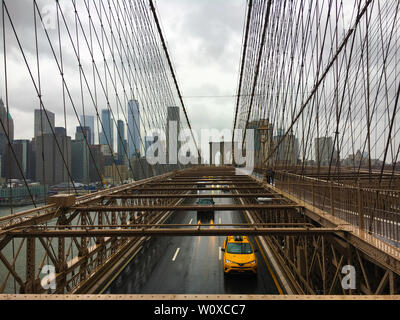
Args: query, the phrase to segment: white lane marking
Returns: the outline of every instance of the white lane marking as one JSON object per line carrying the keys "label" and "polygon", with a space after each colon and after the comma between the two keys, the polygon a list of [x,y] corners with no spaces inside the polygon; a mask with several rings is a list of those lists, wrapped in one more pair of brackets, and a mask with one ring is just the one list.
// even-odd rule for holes
{"label": "white lane marking", "polygon": [[189,224],[191,224],[193,219],[193,217],[189,222]]}
{"label": "white lane marking", "polygon": [[221,260],[222,250],[221,252],[221,247],[219,247],[219,260]]}
{"label": "white lane marking", "polygon": [[172,259],[172,261],[176,261],[175,260],[180,250],[180,248],[177,248],[177,249]]}
{"label": "white lane marking", "polygon": [[221,224],[221,217],[219,217],[219,224]]}

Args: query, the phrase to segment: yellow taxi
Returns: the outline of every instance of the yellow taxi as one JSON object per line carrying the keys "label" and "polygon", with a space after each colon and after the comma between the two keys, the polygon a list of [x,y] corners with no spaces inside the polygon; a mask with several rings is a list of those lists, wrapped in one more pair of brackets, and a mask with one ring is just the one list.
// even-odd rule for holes
{"label": "yellow taxi", "polygon": [[257,260],[255,254],[256,250],[246,236],[228,236],[224,241],[223,247],[220,249],[224,252],[223,257],[223,266],[225,275],[236,272],[251,272],[257,275]]}

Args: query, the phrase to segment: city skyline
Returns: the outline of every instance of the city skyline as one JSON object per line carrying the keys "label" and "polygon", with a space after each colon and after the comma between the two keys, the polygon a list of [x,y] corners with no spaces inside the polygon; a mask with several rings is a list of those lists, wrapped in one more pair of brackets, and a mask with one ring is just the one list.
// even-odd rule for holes
{"label": "city skyline", "polygon": [[[127,131],[129,124],[123,119],[116,119],[112,117],[109,109],[101,109],[100,112],[105,115],[101,121],[101,123],[96,115],[84,114],[79,115],[80,125],[73,127],[68,126],[66,131],[64,126],[57,126],[57,115],[48,109],[46,111],[38,109],[34,109],[34,130],[33,134],[15,139],[15,141],[20,140],[26,140],[31,141],[32,139],[41,135],[40,127],[43,126],[42,134],[51,134],[57,130],[63,129],[68,137],[75,137],[78,127],[84,129],[85,126],[90,128],[90,134],[88,137],[88,141],[90,145],[99,144],[108,145],[106,138],[101,138],[103,134],[102,125],[106,131],[111,127],[111,134],[107,136],[108,141],[111,142],[114,153],[118,153],[118,126],[123,125],[124,135],[126,139],[130,136]],[[140,149],[142,133],[135,127],[133,130],[137,144]],[[9,113],[10,124],[11,140],[14,141],[14,130],[13,119]],[[3,100],[0,97],[0,117],[4,112],[5,108]],[[2,123],[8,123],[4,119]],[[140,129],[140,123],[136,124]],[[49,118],[50,124],[47,118]],[[129,100],[132,101],[138,101],[134,100]],[[101,139],[103,143],[100,142]]]}
{"label": "city skyline", "polygon": [[[44,110],[34,109],[34,124],[35,131],[32,137],[28,137],[20,139],[14,139],[11,141],[26,141],[33,142],[35,136],[40,130],[40,125],[44,126],[42,131],[46,134],[52,134],[51,126],[56,135],[62,134],[74,140],[72,137],[76,136],[76,130],[78,127],[84,130],[84,122],[88,121],[87,126],[91,127],[91,120],[95,120],[95,115],[85,115],[86,120],[84,121],[84,115],[79,115],[82,126],[75,127],[75,130],[73,134],[69,134],[64,127],[55,125],[57,117],[54,113],[47,109],[46,108],[47,117]],[[127,153],[129,158],[134,154],[129,147],[130,132],[129,131],[129,124],[120,119],[115,120],[111,115],[110,109],[101,109],[101,111],[110,114],[110,123],[113,130],[112,133],[112,146],[113,154],[117,155],[122,152]],[[146,136],[140,132],[135,138],[139,145],[140,151],[139,156],[145,155],[147,149],[150,143],[152,137]],[[306,160],[318,161],[318,147],[316,141],[319,140],[329,139],[330,142],[334,137],[322,135],[314,138],[315,142],[311,148],[312,152],[310,158],[306,158]],[[91,129],[88,142],[92,145],[109,145],[106,143],[100,143],[100,138],[103,132],[95,129],[93,133]],[[167,107],[167,122],[174,119],[180,122],[180,116],[176,111],[180,107]],[[360,148],[355,148],[356,153],[349,153],[340,160],[346,160],[354,158],[357,152],[361,153],[361,158],[368,158],[368,153]],[[123,127],[124,138],[126,145],[125,149],[120,145],[120,152],[118,152],[119,137],[118,136],[118,125]],[[285,130],[282,128],[277,128],[273,136],[274,143],[279,142],[278,138],[284,134]],[[299,143],[297,138],[294,139],[294,159],[298,159],[300,156]],[[8,114],[11,135],[14,135],[14,122],[11,114]],[[6,109],[3,101],[0,97],[0,110]],[[324,145],[322,153],[332,153],[324,149],[332,150]],[[280,154],[283,147],[282,145],[277,152],[277,157],[280,158]],[[139,106],[137,100],[129,100],[128,105],[133,102]],[[135,127],[137,125],[140,129],[140,123],[135,125],[133,131],[137,132],[139,129]],[[169,129],[168,127],[165,128],[166,137],[167,139]],[[327,164],[326,156],[324,156],[322,163]],[[336,151],[334,147],[334,160],[337,156]],[[47,116],[52,124],[49,127]],[[40,124],[40,114],[43,117]],[[178,135],[180,130],[180,126],[178,126]],[[248,128],[252,128],[251,122]],[[379,158],[372,160],[378,161]],[[140,120],[140,111],[138,114]],[[257,137],[257,133],[256,131],[255,137]],[[133,110],[137,107],[131,109]],[[131,139],[132,144],[133,139]]]}

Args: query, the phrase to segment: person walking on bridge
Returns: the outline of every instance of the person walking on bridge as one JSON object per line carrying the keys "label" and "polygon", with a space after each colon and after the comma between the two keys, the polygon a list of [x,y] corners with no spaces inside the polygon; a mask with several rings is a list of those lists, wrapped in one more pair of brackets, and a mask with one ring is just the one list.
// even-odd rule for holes
{"label": "person walking on bridge", "polygon": [[267,182],[267,184],[271,184],[271,170],[272,172],[271,168],[268,168],[266,171],[265,175]]}
{"label": "person walking on bridge", "polygon": [[270,179],[271,185],[274,185],[274,181],[275,173],[273,169],[271,167],[270,172]]}

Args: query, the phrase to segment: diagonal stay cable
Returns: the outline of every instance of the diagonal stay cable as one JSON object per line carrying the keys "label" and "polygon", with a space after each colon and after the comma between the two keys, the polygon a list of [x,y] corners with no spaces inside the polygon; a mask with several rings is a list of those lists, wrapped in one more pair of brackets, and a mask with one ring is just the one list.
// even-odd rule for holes
{"label": "diagonal stay cable", "polygon": [[[265,42],[266,32],[269,20],[270,12],[271,10],[272,0],[269,0],[267,6],[264,21],[263,31],[261,39],[261,46],[260,44],[258,55],[255,73],[254,76],[252,91],[250,97],[250,103],[248,111],[247,116],[245,127],[245,129],[247,128],[251,113],[254,99],[254,95],[257,84],[261,61],[263,51]],[[243,136],[242,145],[244,144],[245,139],[246,135],[246,131],[245,131]]]}
{"label": "diagonal stay cable", "polygon": [[[3,1],[3,5],[4,7],[6,12],[16,40],[21,53],[25,63],[27,70],[32,81],[32,83],[37,94],[41,105],[45,113],[48,122],[50,123],[49,116],[48,118],[47,110],[44,106],[41,94],[40,93],[36,82],[33,76],[32,70],[27,60],[26,55],[24,51],[13,22],[7,7],[5,3]],[[63,153],[57,139],[55,139],[55,142],[58,150],[60,154],[68,175],[72,183],[75,192],[77,192],[76,187],[73,181],[71,173],[68,165],[63,155]],[[54,137],[56,137],[55,131],[53,127],[51,125],[50,128]]]}
{"label": "diagonal stay cable", "polygon": [[350,28],[341,44],[332,59],[327,66],[325,70],[321,76],[315,84],[308,97],[301,107],[296,117],[292,120],[291,124],[285,133],[269,154],[265,161],[268,161],[278,148],[292,129],[294,125],[297,121],[317,91],[320,85],[323,81],[331,68],[335,62],[341,52],[346,45],[350,37],[366,11],[368,7],[372,2],[372,0],[367,0],[367,1],[360,13],[359,12],[352,28]]}
{"label": "diagonal stay cable", "polygon": [[177,91],[178,96],[182,106],[187,123],[190,130],[193,141],[197,150],[199,159],[201,159],[200,156],[200,152],[198,148],[197,143],[194,138],[193,133],[188,116],[186,110],[180,90],[178,85],[174,70],[167,48],[164,38],[157,15],[153,2],[153,0],[149,0],[150,7],[152,12],[162,44],[163,48],[164,49],[173,80]]}
{"label": "diagonal stay cable", "polygon": [[232,136],[232,151],[234,151],[233,145],[238,113],[239,108],[239,104],[241,96],[241,92],[243,77],[244,70],[246,58],[247,48],[248,39],[250,26],[251,16],[252,12],[253,2],[252,0],[249,0],[247,16],[246,21],[246,26],[244,38],[244,42],[242,52],[242,54],[240,72],[238,88],[238,92],[236,96],[237,97],[236,104],[234,122]]}

